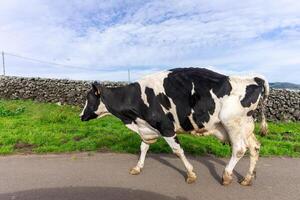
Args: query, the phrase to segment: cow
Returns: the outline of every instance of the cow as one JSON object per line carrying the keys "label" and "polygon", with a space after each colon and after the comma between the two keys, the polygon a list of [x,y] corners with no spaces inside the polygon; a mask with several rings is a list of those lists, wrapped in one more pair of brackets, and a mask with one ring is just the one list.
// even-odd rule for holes
{"label": "cow", "polygon": [[195,182],[197,177],[191,164],[186,157],[177,137],[178,132],[198,136],[213,135],[223,142],[228,142],[231,146],[232,152],[230,160],[224,170],[222,177],[222,184],[227,185],[231,183],[233,170],[237,163],[243,156],[248,148],[250,153],[250,167],[245,177],[240,183],[245,186],[251,185],[255,174],[255,168],[259,155],[260,144],[256,138],[254,132],[254,122],[253,113],[261,101],[261,130],[262,134],[267,134],[267,125],[264,113],[264,105],[269,93],[269,85],[265,78],[259,75],[255,76],[228,76],[203,68],[175,68],[146,76],[137,82],[131,83],[125,86],[114,88],[108,88],[96,82],[92,84],[92,89],[88,92],[86,103],[81,114],[81,120],[86,121],[97,118],[100,118],[108,114],[112,114],[118,118],[130,129],[138,134],[142,140],[140,147],[141,152],[137,165],[130,170],[130,174],[135,175],[140,174],[143,167],[146,155],[150,144],[154,144],[159,137],[163,137],[172,150],[182,161],[187,171],[187,177],[186,182],[191,183]]}

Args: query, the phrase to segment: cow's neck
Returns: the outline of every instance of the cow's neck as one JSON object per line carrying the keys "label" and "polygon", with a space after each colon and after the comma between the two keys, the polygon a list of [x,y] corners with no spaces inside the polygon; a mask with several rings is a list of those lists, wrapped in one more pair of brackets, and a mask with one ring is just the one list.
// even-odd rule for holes
{"label": "cow's neck", "polygon": [[140,101],[141,97],[141,89],[139,83],[133,83],[126,86],[115,88],[104,88],[101,99],[110,113],[120,119],[125,123],[130,123],[132,119],[133,119],[140,116],[138,111],[142,108],[139,107],[142,105]]}
{"label": "cow's neck", "polygon": [[128,98],[128,87],[130,86],[121,86],[123,87],[113,88],[103,88],[101,95],[101,99],[102,103],[106,105],[107,109],[111,112],[111,110],[118,110],[118,107],[124,103],[122,101],[127,98]]}

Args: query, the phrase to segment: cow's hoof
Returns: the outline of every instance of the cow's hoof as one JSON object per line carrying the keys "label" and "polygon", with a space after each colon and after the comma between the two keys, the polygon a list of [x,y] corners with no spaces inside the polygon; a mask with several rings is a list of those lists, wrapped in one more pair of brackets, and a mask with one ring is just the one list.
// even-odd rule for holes
{"label": "cow's hoof", "polygon": [[129,173],[132,175],[136,175],[140,174],[141,170],[142,169],[137,166],[136,166],[132,168]]}
{"label": "cow's hoof", "polygon": [[186,180],[187,183],[190,184],[195,182],[197,178],[196,174],[193,172],[188,172],[187,174],[188,176]]}
{"label": "cow's hoof", "polygon": [[232,175],[231,175],[226,171],[224,171],[222,178],[222,184],[226,186],[227,185],[229,185],[232,181],[233,177],[232,179]]}
{"label": "cow's hoof", "polygon": [[252,176],[250,175],[246,175],[246,177],[244,177],[244,178],[240,183],[241,185],[246,186],[251,186],[252,184]]}

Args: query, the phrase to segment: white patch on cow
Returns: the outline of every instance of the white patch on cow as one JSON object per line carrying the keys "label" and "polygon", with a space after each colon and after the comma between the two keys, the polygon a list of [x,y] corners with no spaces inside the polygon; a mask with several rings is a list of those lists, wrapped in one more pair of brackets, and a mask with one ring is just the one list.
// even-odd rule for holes
{"label": "white patch on cow", "polygon": [[138,126],[133,122],[130,124],[126,124],[126,127],[135,132],[138,133]]}
{"label": "white patch on cow", "polygon": [[222,107],[219,113],[219,118],[223,123],[223,121],[227,121],[235,117],[240,117],[244,111],[245,110],[242,106],[240,102],[240,100],[239,96],[232,95],[227,98],[224,98],[222,101]]}
{"label": "white patch on cow", "polygon": [[213,114],[209,114],[209,120],[208,122],[204,122],[203,124],[205,129],[209,131],[210,130],[214,129],[216,124],[218,124],[220,122],[219,115],[218,117],[221,107],[221,102],[223,98],[218,98],[213,92],[211,88],[210,93],[215,105],[214,113]]}
{"label": "white patch on cow", "polygon": [[195,92],[195,88],[194,90],[195,87],[193,82],[192,83],[192,87],[191,94],[192,96]]}
{"label": "white patch on cow", "polygon": [[175,132],[182,131],[183,131],[182,127],[180,125],[179,118],[178,120],[177,110],[176,106],[171,98],[169,98],[169,99],[171,106],[170,110],[169,110],[172,114],[174,118],[174,124],[173,122],[174,126]]}
{"label": "white patch on cow", "polygon": [[225,99],[226,102],[226,99],[230,96],[226,95],[223,97],[219,98],[214,94],[212,90],[210,90],[210,93],[215,104],[215,109],[213,114],[209,114],[209,121],[204,123],[203,123],[205,131],[206,129],[207,131],[208,132],[204,132],[203,135],[213,135],[215,136],[222,141],[226,141],[228,140],[228,136],[226,131],[222,125],[221,122],[219,114],[220,114],[222,108],[222,104]]}
{"label": "white patch on cow", "polygon": [[142,119],[138,118],[135,120],[135,124],[133,121],[131,124],[127,124],[126,126],[133,131],[139,134],[143,141],[145,141],[147,144],[148,142],[146,141],[149,141],[157,139],[160,135],[159,131],[151,126],[149,123]]}
{"label": "white patch on cow", "polygon": [[83,116],[83,115],[88,103],[88,101],[86,99],[85,105],[80,115],[80,117]]}
{"label": "white patch on cow", "polygon": [[193,118],[193,115],[194,111],[195,110],[191,109],[191,113],[188,117],[192,125],[194,130],[198,130],[199,128],[197,124],[195,122]]}
{"label": "white patch on cow", "polygon": [[161,109],[162,108],[164,113],[166,114],[168,112],[168,108],[167,110],[164,106],[161,105]]}
{"label": "white patch on cow", "polygon": [[[198,130],[199,128],[197,124],[195,122],[193,118],[193,115],[194,111],[195,110],[191,109],[191,113],[188,117],[192,125],[194,130]],[[195,87],[193,82],[192,83],[192,87],[191,94],[192,96],[195,92],[195,88],[194,90]]]}
{"label": "white patch on cow", "polygon": [[95,114],[99,115],[98,116],[98,118],[100,118],[107,115],[111,115],[110,114],[105,105],[101,100],[97,110],[96,109]]}

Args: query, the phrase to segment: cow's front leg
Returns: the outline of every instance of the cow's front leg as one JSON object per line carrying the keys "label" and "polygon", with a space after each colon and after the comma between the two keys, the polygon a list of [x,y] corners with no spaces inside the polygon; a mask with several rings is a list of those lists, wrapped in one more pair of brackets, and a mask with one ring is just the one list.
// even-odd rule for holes
{"label": "cow's front leg", "polygon": [[142,168],[144,167],[144,163],[147,152],[149,148],[149,144],[146,144],[146,143],[142,141],[140,147],[141,152],[140,155],[139,161],[138,161],[137,165],[130,170],[130,174],[135,175],[141,174],[140,173]]}
{"label": "cow's front leg", "polygon": [[188,184],[195,182],[197,177],[193,170],[193,167],[187,159],[182,148],[181,147],[179,143],[179,141],[176,135],[175,136],[169,137],[164,137],[164,138],[168,144],[171,148],[174,154],[176,154],[182,161],[184,165],[187,170],[187,178],[186,180]]}

